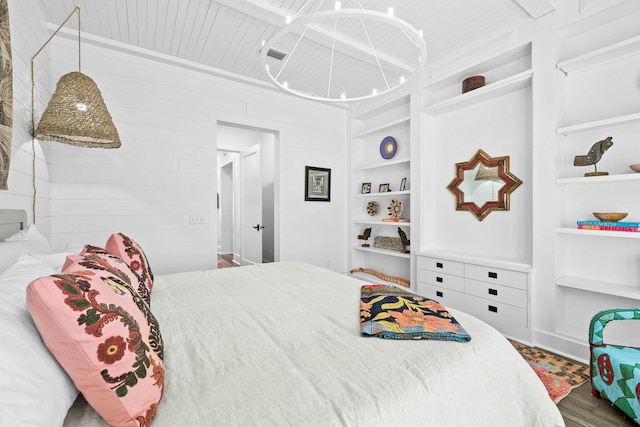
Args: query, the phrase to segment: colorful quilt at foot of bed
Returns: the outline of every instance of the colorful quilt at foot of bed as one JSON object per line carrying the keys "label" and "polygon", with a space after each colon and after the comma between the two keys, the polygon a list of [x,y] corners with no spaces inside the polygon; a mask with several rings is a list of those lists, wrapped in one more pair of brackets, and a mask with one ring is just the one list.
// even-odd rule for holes
{"label": "colorful quilt at foot of bed", "polygon": [[393,286],[379,284],[377,285],[363,285],[361,289],[360,316],[361,334],[390,339],[411,339],[446,340],[464,342],[470,341],[471,337],[441,303]]}

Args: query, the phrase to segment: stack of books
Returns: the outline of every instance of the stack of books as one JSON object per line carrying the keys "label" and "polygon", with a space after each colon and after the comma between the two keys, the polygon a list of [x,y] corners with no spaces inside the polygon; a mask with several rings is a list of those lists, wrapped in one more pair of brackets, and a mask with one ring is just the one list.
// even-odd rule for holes
{"label": "stack of books", "polygon": [[410,222],[410,219],[408,218],[383,218],[382,221],[385,222]]}
{"label": "stack of books", "polygon": [[585,220],[583,221],[577,221],[578,229],[590,230],[609,231],[640,232],[640,222],[613,222],[597,221]]}

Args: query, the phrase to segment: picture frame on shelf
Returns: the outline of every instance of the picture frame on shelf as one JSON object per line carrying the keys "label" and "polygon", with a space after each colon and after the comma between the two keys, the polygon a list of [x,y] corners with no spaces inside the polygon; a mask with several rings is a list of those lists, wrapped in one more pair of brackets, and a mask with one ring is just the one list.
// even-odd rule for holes
{"label": "picture frame on shelf", "polygon": [[369,182],[365,183],[362,183],[362,194],[367,194],[371,193],[371,183]]}
{"label": "picture frame on shelf", "polygon": [[331,169],[309,166],[305,166],[305,201],[319,201],[330,202]]}
{"label": "picture frame on shelf", "polygon": [[405,191],[406,189],[406,182],[407,178],[405,176],[403,179],[402,177],[401,183],[399,189],[399,191]]}
{"label": "picture frame on shelf", "polygon": [[390,192],[390,184],[388,183],[384,183],[386,184],[380,184],[379,189],[379,193],[383,193]]}

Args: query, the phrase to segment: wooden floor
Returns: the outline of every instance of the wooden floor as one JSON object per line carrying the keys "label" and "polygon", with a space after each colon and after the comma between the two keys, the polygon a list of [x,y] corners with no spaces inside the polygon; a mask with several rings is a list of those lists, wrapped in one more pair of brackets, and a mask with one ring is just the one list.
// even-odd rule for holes
{"label": "wooden floor", "polygon": [[607,399],[603,398],[598,399],[592,396],[591,391],[591,385],[588,380],[586,383],[572,390],[570,394],[561,400],[558,404],[560,410],[566,423],[566,427],[629,427],[633,426],[637,427],[636,423],[627,417],[617,407],[613,407]]}
{"label": "wooden floor", "polygon": [[233,254],[220,254],[222,255],[218,255],[217,262],[218,260],[218,268],[226,268],[239,266],[233,262]]}

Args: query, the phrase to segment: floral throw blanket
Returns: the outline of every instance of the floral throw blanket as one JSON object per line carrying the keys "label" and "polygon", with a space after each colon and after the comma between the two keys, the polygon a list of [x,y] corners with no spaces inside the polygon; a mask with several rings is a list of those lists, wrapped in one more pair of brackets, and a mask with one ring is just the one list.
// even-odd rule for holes
{"label": "floral throw blanket", "polygon": [[391,339],[408,339],[447,340],[463,342],[471,341],[471,337],[449,312],[439,302],[422,297],[402,289],[393,286],[378,284],[374,285],[363,285],[361,289],[360,316],[361,334]]}

